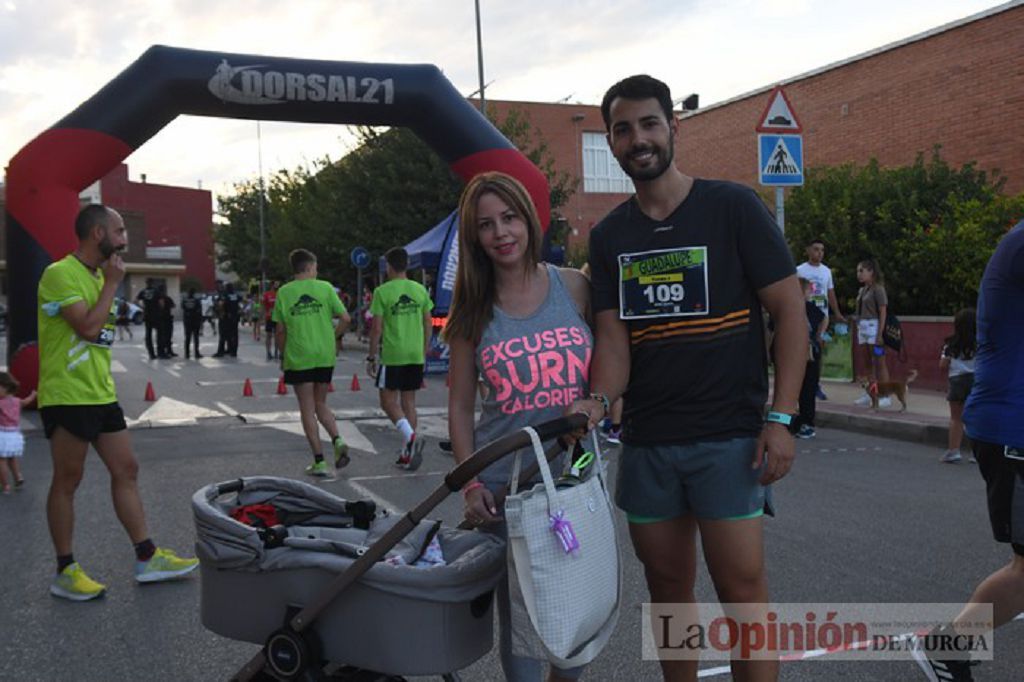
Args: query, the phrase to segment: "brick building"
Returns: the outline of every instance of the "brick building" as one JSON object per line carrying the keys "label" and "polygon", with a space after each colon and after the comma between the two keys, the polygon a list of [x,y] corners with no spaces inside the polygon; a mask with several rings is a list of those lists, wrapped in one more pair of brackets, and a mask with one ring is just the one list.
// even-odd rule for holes
{"label": "brick building", "polygon": [[[209,191],[189,188],[152,184],[129,181],[127,165],[121,164],[81,193],[81,203],[100,202],[118,210],[124,218],[128,232],[128,250],[125,255],[126,276],[117,294],[133,299],[150,278],[165,286],[173,299],[180,299],[181,278],[188,276],[198,279],[206,292],[214,289],[214,264],[212,230],[212,196]],[[6,297],[6,239],[0,241],[0,292]],[[3,218],[3,199],[0,191],[0,222]]]}
{"label": "brick building", "polygon": [[[918,153],[930,154],[936,144],[945,160],[955,166],[974,160],[981,169],[1006,175],[1005,193],[1024,192],[1024,77],[1024,3],[1017,0],[781,82],[803,126],[805,167],[854,162],[862,164],[874,156],[884,166],[910,165]],[[503,120],[512,108],[525,112],[552,154],[556,167],[579,179],[578,191],[556,212],[569,222],[569,253],[584,244],[592,226],[632,192],[632,186],[608,150],[599,107],[593,105],[487,101]],[[758,188],[756,128],[774,84],[692,112],[681,113],[675,160],[686,174],[733,180]],[[651,74],[671,81],[671,74],[655,71]]]}
{"label": "brick building", "polygon": [[[1012,2],[781,82],[803,127],[805,167],[866,162],[873,156],[884,166],[910,165],[919,152],[928,155],[938,143],[943,158],[955,167],[974,160],[980,169],[1001,172],[1007,179],[1004,191],[1015,194],[1024,191],[1024,61],[1024,3]],[[681,119],[679,147],[681,168],[690,175],[725,177],[754,186],[757,182],[757,155],[755,129],[773,85],[689,113]]]}
{"label": "brick building", "polygon": [[184,266],[184,275],[198,279],[206,291],[214,289],[214,247],[212,233],[213,202],[211,192],[207,190],[147,183],[144,174],[140,183],[128,180],[128,166],[120,164],[99,181],[99,196],[101,201],[114,209],[139,213],[145,218],[146,248],[152,259],[178,259]]}

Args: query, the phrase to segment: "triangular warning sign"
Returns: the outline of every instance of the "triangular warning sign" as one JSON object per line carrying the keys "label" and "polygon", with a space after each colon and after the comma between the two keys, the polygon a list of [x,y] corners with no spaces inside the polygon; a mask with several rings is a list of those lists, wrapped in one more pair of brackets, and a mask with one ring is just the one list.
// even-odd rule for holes
{"label": "triangular warning sign", "polygon": [[766,108],[759,119],[759,124],[756,129],[759,132],[794,133],[802,132],[802,127],[783,89],[779,86],[773,90]]}
{"label": "triangular warning sign", "polygon": [[787,148],[782,138],[778,138],[775,146],[765,162],[764,166],[761,171],[763,175],[769,176],[774,175],[795,175],[801,172],[794,159]]}

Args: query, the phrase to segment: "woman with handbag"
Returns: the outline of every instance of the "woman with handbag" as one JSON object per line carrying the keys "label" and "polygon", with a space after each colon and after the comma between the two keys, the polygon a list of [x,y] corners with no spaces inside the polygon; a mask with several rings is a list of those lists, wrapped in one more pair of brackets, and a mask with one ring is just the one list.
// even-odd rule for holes
{"label": "woman with handbag", "polygon": [[[459,258],[452,307],[444,333],[450,348],[449,426],[453,454],[458,464],[468,458],[477,446],[520,428],[564,415],[566,407],[585,394],[593,341],[588,324],[589,288],[587,279],[577,270],[561,269],[541,262],[542,231],[536,209],[523,185],[508,175],[491,172],[475,176],[464,189],[459,208]],[[542,677],[544,652],[523,624],[529,625],[518,589],[511,592],[507,578],[498,586],[499,644],[502,668],[508,680],[538,682]],[[466,519],[483,530],[508,537],[497,494],[508,483],[514,460],[510,454],[484,471],[463,488]],[[583,667],[562,669],[552,666],[548,680],[578,679]],[[473,425],[478,375],[487,386],[479,422]],[[531,448],[522,452],[527,467],[535,456]],[[556,471],[565,464],[564,457],[551,463]]]}

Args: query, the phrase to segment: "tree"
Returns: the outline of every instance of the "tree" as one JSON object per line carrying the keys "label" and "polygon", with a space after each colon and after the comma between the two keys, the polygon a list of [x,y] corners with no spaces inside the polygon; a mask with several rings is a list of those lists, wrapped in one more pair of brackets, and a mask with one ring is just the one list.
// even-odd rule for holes
{"label": "tree", "polygon": [[[264,217],[267,235],[268,275],[279,279],[289,276],[286,255],[292,248],[305,247],[317,253],[322,277],[337,282],[351,282],[356,275],[348,256],[354,246],[363,246],[377,257],[392,246],[409,242],[450,213],[456,207],[462,183],[427,145],[408,129],[358,127],[356,148],[336,162],[326,157],[313,163],[313,169],[280,170],[271,177],[267,190]],[[215,229],[215,239],[222,249],[217,261],[241,275],[259,275],[259,186],[254,181],[235,184],[235,194],[219,197],[220,214],[226,221]],[[552,210],[565,204],[577,183],[567,172],[555,170],[552,155],[524,112],[513,108],[503,120],[494,122],[501,132],[543,171],[550,181]]]}
{"label": "tree", "polygon": [[851,310],[858,286],[855,276],[856,263],[865,258],[876,258],[884,274],[892,310],[896,314],[954,314],[961,306],[974,305],[983,268],[1000,237],[1024,214],[1024,195],[1009,197],[1000,194],[1004,179],[992,179],[971,162],[958,169],[948,166],[936,148],[927,163],[921,154],[910,167],[882,168],[874,158],[865,167],[852,164],[809,169],[804,187],[795,188],[786,203],[787,234],[796,258],[803,261],[805,244],[815,237],[826,241],[828,263],[834,270],[837,292],[845,310]]}

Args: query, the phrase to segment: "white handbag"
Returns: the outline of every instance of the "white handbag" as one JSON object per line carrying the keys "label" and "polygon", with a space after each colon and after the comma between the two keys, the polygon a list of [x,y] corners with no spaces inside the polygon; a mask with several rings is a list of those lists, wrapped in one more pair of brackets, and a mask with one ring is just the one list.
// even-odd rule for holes
{"label": "white handbag", "polygon": [[556,489],[540,438],[532,428],[526,427],[533,444],[543,481],[524,493],[517,490],[521,455],[517,453],[513,469],[511,490],[505,501],[505,515],[508,531],[509,561],[509,582],[518,584],[531,622],[550,662],[561,668],[577,667],[592,661],[606,645],[617,623],[621,589],[621,572],[612,510],[603,463],[595,434],[593,471],[589,477],[575,485]]}

